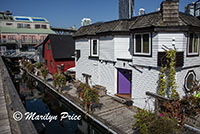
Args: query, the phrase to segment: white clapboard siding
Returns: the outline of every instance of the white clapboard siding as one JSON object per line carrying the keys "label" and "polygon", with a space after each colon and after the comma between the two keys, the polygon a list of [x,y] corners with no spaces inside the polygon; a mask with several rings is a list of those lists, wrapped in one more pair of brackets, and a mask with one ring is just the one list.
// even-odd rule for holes
{"label": "white clapboard siding", "polygon": [[196,66],[200,66],[200,56],[194,57],[188,57],[187,58],[186,53],[184,53],[184,67],[189,67]]}
{"label": "white clapboard siding", "polygon": [[[155,93],[157,92],[159,76],[159,67],[157,67],[157,56],[159,51],[165,51],[161,48],[163,44],[164,45],[170,48],[173,48],[172,43],[172,39],[175,39],[175,46],[178,51],[184,51],[184,64],[183,68],[177,68],[176,80],[177,84],[177,90],[180,95],[181,96],[185,95],[184,88],[184,80],[189,70],[194,70],[197,76],[197,79],[200,79],[200,67],[195,65],[200,65],[200,57],[186,57],[187,43],[187,33],[153,33],[152,44],[152,57],[131,56],[132,50],[132,41],[131,36],[120,35],[116,36],[103,36],[99,38],[99,56],[100,60],[87,59],[90,54],[90,43],[88,39],[76,40],[76,50],[80,50],[81,54],[80,58],[76,63],[76,78],[80,81],[85,82],[83,78],[82,73],[88,74],[92,76],[91,79],[90,84],[93,85],[97,84],[106,87],[108,94],[113,95],[117,93],[117,68],[120,68],[132,70],[132,100],[134,101],[134,105],[140,108],[149,108],[154,109],[154,104],[153,106],[154,100],[152,99],[148,100],[145,94],[147,91]],[[132,57],[132,62],[116,60],[120,58],[128,59]],[[116,61],[116,63],[108,62],[110,61]],[[152,66],[154,68],[148,68]]]}
{"label": "white clapboard siding", "polygon": [[85,82],[85,79],[84,79],[82,74],[84,73],[92,76],[90,81],[89,82],[90,84],[94,84],[99,82],[98,77],[99,77],[98,66],[98,61],[94,60],[89,60],[88,58],[90,54],[90,49],[89,40],[87,39],[83,40],[84,39],[80,40],[77,40],[76,43],[76,50],[80,50],[80,57],[78,61],[76,61],[76,79],[81,80],[83,82]]}
{"label": "white clapboard siding", "polygon": [[128,59],[126,58],[131,58],[132,48],[131,46],[130,35],[123,35],[125,36],[121,35],[117,35],[119,36],[115,36],[114,41],[115,51],[115,55],[116,59],[119,58],[123,58]]}
{"label": "white clapboard siding", "polygon": [[163,51],[163,49],[161,49],[161,48],[163,44],[170,48],[173,48],[172,44],[172,40],[174,37],[175,41],[175,46],[178,52],[179,51],[184,51],[184,64],[183,68],[188,67],[190,67],[200,65],[200,58],[199,56],[195,57],[189,57],[185,56],[187,55],[187,46],[188,44],[187,33],[159,33],[158,36],[159,42],[158,40],[159,44],[159,48],[158,51]]}
{"label": "white clapboard siding", "polygon": [[[144,108],[146,104],[145,100],[148,100],[143,98],[149,97],[145,95],[147,91],[154,93],[156,93],[158,84],[157,85],[159,75],[159,71],[154,69],[145,68],[141,68],[137,67],[137,70],[133,68],[132,73],[132,98],[134,102],[134,105],[140,108]],[[152,101],[154,100],[150,100],[146,103],[148,104],[150,108],[153,108],[153,104]]]}
{"label": "white clapboard siding", "polygon": [[114,49],[114,43],[113,36],[103,36],[99,38],[99,59],[106,60],[114,61],[115,60],[114,56],[115,58]]}
{"label": "white clapboard siding", "polygon": [[155,33],[153,33],[152,38],[152,57],[137,56],[133,56],[133,64],[136,65],[148,66],[157,67],[157,62],[158,46],[158,35]]}
{"label": "white clapboard siding", "polygon": [[113,66],[113,63],[108,63],[102,62],[104,63],[100,63],[99,74],[100,78],[100,82],[99,84],[105,87],[106,87],[107,93],[111,95],[115,94],[116,92],[116,78],[117,78],[116,76],[117,74],[115,66]]}
{"label": "white clapboard siding", "polygon": [[200,80],[200,67],[193,67],[195,68],[185,69],[177,69],[176,76],[177,90],[180,96],[181,97],[185,95],[184,89],[185,79],[186,76],[189,71],[192,70],[195,72],[197,79],[198,80]]}
{"label": "white clapboard siding", "polygon": [[159,46],[158,51],[165,51],[162,49],[163,45],[167,46],[169,48],[174,49],[173,45],[172,47],[173,41],[174,38],[175,40],[175,47],[177,50],[178,51],[184,51],[186,47],[186,42],[184,33],[158,33],[158,41],[159,45],[158,43]]}

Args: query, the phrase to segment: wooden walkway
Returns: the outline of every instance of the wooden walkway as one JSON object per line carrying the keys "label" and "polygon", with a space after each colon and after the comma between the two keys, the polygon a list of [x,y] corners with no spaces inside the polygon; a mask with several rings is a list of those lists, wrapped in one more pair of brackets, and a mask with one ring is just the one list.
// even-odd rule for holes
{"label": "wooden walkway", "polygon": [[[0,133],[3,134],[11,134],[10,121],[9,123],[8,113],[7,109],[6,104],[4,93],[3,83],[2,78],[2,70],[0,70]],[[1,65],[0,67],[2,67]]]}
{"label": "wooden walkway", "polygon": [[1,57],[0,58],[0,134],[11,134],[9,133],[18,134],[37,134],[37,131],[34,126],[31,120],[25,120],[25,118],[23,118],[19,121],[14,120],[13,116],[14,112],[19,111],[24,115],[24,114],[26,111],[26,110],[19,96],[11,79],[7,69]]}
{"label": "wooden walkway", "polygon": [[[132,134],[134,133],[133,128],[133,126],[136,121],[137,120],[133,117],[136,113],[136,108],[130,107],[128,107],[124,104],[122,104],[115,100],[110,96],[105,96],[103,97],[99,97],[99,103],[101,103],[103,104],[101,109],[96,108],[94,112],[89,114],[94,117],[98,120],[100,121],[109,128],[113,130],[117,133],[122,134]],[[63,90],[62,93],[65,97],[71,100],[76,100],[78,97],[77,92],[76,94],[77,89],[75,88],[73,84],[69,83],[70,84],[67,84],[69,90]],[[53,86],[53,85],[52,81],[47,81],[49,86],[50,84],[51,86],[52,88]],[[40,76],[35,76],[34,74],[34,77],[36,77],[40,79],[44,79]],[[49,74],[47,78],[52,78],[52,75]],[[81,105],[76,103],[78,102],[72,102],[76,104],[79,106]],[[32,77],[33,75],[29,73]],[[45,84],[43,80],[42,82]],[[83,109],[83,107],[79,107],[81,108]]]}

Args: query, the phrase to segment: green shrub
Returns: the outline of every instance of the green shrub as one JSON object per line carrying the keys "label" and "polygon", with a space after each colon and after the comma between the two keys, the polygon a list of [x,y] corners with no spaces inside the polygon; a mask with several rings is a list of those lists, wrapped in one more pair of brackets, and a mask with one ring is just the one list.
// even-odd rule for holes
{"label": "green shrub", "polygon": [[79,94],[79,98],[80,96],[83,100],[84,105],[85,109],[86,112],[88,108],[89,105],[89,111],[91,111],[91,104],[96,103],[98,103],[98,99],[99,101],[98,96],[99,98],[98,90],[94,89],[96,88],[92,88],[88,85],[83,83],[81,83],[77,89],[77,93]]}
{"label": "green shrub", "polygon": [[48,75],[48,68],[42,67],[40,70],[44,79],[46,80],[46,78]]}
{"label": "green shrub", "polygon": [[66,84],[66,79],[65,75],[57,73],[56,72],[53,76],[53,84],[56,89],[57,85],[58,87],[59,92],[61,92],[61,87],[65,86]]}
{"label": "green shrub", "polygon": [[163,117],[158,117],[153,120],[149,126],[148,131],[149,134],[175,134],[177,133],[179,128],[177,124],[178,124],[176,120],[175,119],[173,120],[167,117],[161,116]]}
{"label": "green shrub", "polygon": [[39,63],[35,64],[36,68],[40,69],[43,65],[41,62],[37,62]]}
{"label": "green shrub", "polygon": [[26,63],[26,68],[29,72],[33,73],[34,71],[34,65],[32,63],[28,63],[27,65]]}
{"label": "green shrub", "polygon": [[175,119],[171,119],[168,117],[167,117],[162,114],[159,116],[154,114],[149,111],[144,110],[140,110],[134,117],[136,118],[136,122],[135,124],[138,129],[140,134],[174,134],[178,132],[178,130],[179,130],[177,121]]}

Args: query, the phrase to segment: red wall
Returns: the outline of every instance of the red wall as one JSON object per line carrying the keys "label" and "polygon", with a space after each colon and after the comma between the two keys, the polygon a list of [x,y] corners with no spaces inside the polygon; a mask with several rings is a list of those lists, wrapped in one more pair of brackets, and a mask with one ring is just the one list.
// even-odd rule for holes
{"label": "red wall", "polygon": [[[47,43],[51,42],[48,40],[45,45],[44,48],[44,54],[45,66],[50,70],[48,71],[52,74],[55,74],[57,71],[57,65],[61,66],[61,64],[64,64],[64,71],[68,71],[66,70],[68,69],[75,66],[75,61],[74,59],[70,59],[65,61],[56,61],[54,60],[51,48],[51,44],[50,46],[50,50],[47,49]],[[51,59],[53,63],[53,66],[51,67],[50,63]],[[46,63],[46,59],[47,61],[47,66]]]}

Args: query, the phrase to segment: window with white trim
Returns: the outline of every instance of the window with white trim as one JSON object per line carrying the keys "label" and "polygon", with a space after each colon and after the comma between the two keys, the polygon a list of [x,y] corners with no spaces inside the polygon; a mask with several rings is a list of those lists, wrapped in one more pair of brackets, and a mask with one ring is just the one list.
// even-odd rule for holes
{"label": "window with white trim", "polygon": [[150,56],[151,54],[151,38],[150,33],[145,33],[143,34],[135,34],[134,37],[134,55],[145,55]]}
{"label": "window with white trim", "polygon": [[194,33],[190,33],[189,35],[188,50],[188,55],[198,55],[199,45],[199,34]]}
{"label": "window with white trim", "polygon": [[99,41],[96,39],[92,39],[91,42],[91,50],[90,48],[91,56],[93,56],[98,57],[99,55]]}

